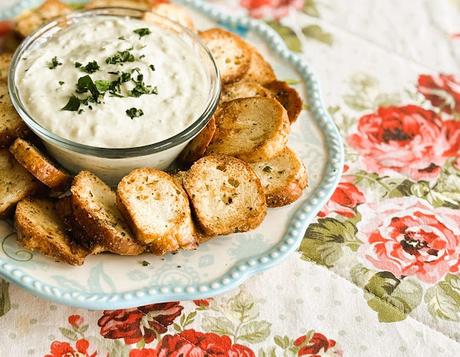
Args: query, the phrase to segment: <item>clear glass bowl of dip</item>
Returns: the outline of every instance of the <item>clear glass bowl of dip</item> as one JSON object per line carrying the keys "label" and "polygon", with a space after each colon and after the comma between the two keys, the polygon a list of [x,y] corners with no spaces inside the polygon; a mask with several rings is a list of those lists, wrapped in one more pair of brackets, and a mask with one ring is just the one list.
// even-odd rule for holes
{"label": "clear glass bowl of dip", "polygon": [[19,61],[31,51],[39,48],[50,38],[69,25],[75,24],[82,19],[104,16],[139,19],[143,19],[147,15],[145,11],[123,8],[106,8],[73,13],[60,18],[39,29],[29,37],[25,39],[15,53],[10,67],[9,78],[9,91],[12,102],[18,113],[32,131],[40,138],[51,155],[63,166],[73,173],[83,170],[88,170],[94,173],[111,185],[116,185],[121,178],[135,168],[144,167],[153,167],[161,169],[167,169],[187,144],[191,140],[205,127],[212,116],[218,104],[221,88],[219,72],[210,52],[207,48],[194,33],[177,23],[156,14],[148,13],[149,25],[160,26],[162,30],[171,31],[190,47],[191,55],[199,56],[200,62],[205,70],[209,86],[208,98],[203,111],[192,124],[177,134],[164,140],[143,146],[123,148],[111,148],[99,147],[78,143],[59,136],[46,129],[29,114],[21,98],[16,79]]}

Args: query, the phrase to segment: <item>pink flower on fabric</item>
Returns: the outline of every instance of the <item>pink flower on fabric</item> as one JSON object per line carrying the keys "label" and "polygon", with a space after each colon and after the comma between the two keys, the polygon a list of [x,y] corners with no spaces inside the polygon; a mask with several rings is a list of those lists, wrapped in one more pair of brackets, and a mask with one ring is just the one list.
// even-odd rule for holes
{"label": "pink flower on fabric", "polygon": [[291,10],[296,9],[302,9],[305,0],[241,0],[240,2],[241,6],[247,8],[251,17],[257,18],[261,18],[280,19],[288,15]]}
{"label": "pink flower on fabric", "polygon": [[355,208],[360,204],[365,203],[365,196],[353,183],[349,182],[345,182],[341,181],[338,185],[336,189],[330,199],[318,214],[318,217],[323,217],[327,216],[331,213],[334,212],[345,217],[350,218],[354,217],[356,215]]}
{"label": "pink flower on fabric", "polygon": [[204,333],[192,329],[185,330],[175,335],[168,335],[164,336],[157,346],[157,357],[205,357],[209,356],[222,357],[255,357],[254,352],[248,347],[238,344],[232,344],[231,339],[227,336],[223,336],[212,333]]}
{"label": "pink flower on fabric", "polygon": [[439,108],[446,113],[460,112],[460,78],[453,75],[443,74],[439,74],[438,76],[424,75],[420,75],[418,79],[418,84],[417,88],[420,93],[424,95],[424,97],[430,101],[432,105]]}
{"label": "pink flower on fabric", "polygon": [[315,332],[309,340],[307,340],[307,336],[303,335],[298,338],[294,341],[294,345],[298,348],[297,356],[316,357],[326,356],[335,357],[339,357],[343,356],[343,352],[339,349],[336,348],[336,341],[332,339],[329,339],[321,333]]}
{"label": "pink flower on fabric", "polygon": [[444,121],[433,111],[425,109],[415,105],[408,105],[400,107],[380,107],[376,113],[363,116],[359,119],[357,133],[353,134],[348,138],[348,142],[361,156],[360,161],[364,169],[383,175],[392,175],[400,173],[414,180],[434,180],[441,171],[441,167],[449,157],[456,156],[458,152],[460,132],[460,123],[452,120]]}
{"label": "pink flower on fabric", "polygon": [[386,200],[376,203],[365,203],[357,208],[362,217],[361,221],[357,225],[359,239],[364,242],[359,249],[359,254],[373,264],[376,268],[391,272],[397,277],[414,276],[427,283],[435,283],[443,278],[445,274],[458,272],[460,263],[460,212],[452,209],[444,208],[434,208],[428,202],[412,197],[406,197]]}
{"label": "pink flower on fabric", "polygon": [[69,324],[76,328],[78,328],[83,324],[84,320],[80,315],[70,315],[68,318],[68,320]]}
{"label": "pink flower on fabric", "polygon": [[90,354],[88,350],[90,346],[89,342],[85,339],[80,339],[76,341],[76,348],[72,347],[68,342],[53,341],[50,347],[51,352],[43,357],[97,357],[97,352]]}

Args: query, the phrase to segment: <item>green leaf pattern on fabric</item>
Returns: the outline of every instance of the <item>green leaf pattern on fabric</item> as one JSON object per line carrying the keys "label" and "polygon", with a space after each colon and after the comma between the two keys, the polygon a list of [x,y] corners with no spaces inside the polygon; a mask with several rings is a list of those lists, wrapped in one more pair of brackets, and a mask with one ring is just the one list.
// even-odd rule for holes
{"label": "green leaf pattern on fabric", "polygon": [[270,330],[271,324],[266,321],[253,321],[241,326],[239,333],[239,339],[251,343],[259,343],[265,340],[270,334]]}
{"label": "green leaf pattern on fabric", "polygon": [[315,25],[309,25],[302,28],[302,33],[308,38],[313,39],[320,42],[330,46],[333,44],[333,37],[331,33],[324,31],[322,27],[318,25],[314,24]]}
{"label": "green leaf pattern on fabric", "polygon": [[202,326],[205,331],[213,332],[222,335],[232,335],[235,329],[235,326],[231,320],[226,317],[222,316],[218,317],[207,316],[203,319]]}
{"label": "green leaf pattern on fabric", "polygon": [[296,33],[290,27],[282,25],[279,21],[270,21],[266,23],[275,30],[281,37],[284,41],[286,45],[291,51],[296,52],[301,52],[302,48],[302,45],[300,40]]}
{"label": "green leaf pattern on fabric", "polygon": [[341,257],[343,253],[343,249],[347,247],[353,251],[357,250],[361,242],[356,239],[356,227],[349,221],[342,222],[333,218],[326,218],[324,219],[319,219],[317,223],[310,225],[301,244],[299,249],[304,259],[309,260],[328,267],[332,267]]}
{"label": "green leaf pattern on fabric", "polygon": [[365,296],[368,304],[372,309],[378,313],[379,322],[394,322],[404,320],[408,314],[416,308],[420,303],[422,299],[423,290],[419,283],[415,280],[407,278],[403,279],[397,279],[391,272],[378,272],[372,276],[368,283],[364,286]]}
{"label": "green leaf pattern on fabric", "polygon": [[314,17],[319,17],[320,15],[316,2],[316,0],[305,0],[304,3],[303,8],[303,12],[308,15]]}
{"label": "green leaf pattern on fabric", "polygon": [[427,290],[424,299],[428,306],[428,310],[432,316],[443,319],[453,321],[460,321],[460,277],[452,274],[447,274],[445,279]]}

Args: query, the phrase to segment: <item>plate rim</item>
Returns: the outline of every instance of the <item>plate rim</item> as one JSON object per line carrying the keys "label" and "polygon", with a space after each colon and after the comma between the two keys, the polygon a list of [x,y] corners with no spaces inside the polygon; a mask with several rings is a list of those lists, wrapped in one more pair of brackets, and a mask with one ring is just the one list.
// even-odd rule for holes
{"label": "plate rim", "polygon": [[[336,125],[324,107],[319,83],[310,66],[298,55],[290,51],[280,36],[268,25],[261,21],[242,16],[230,15],[216,7],[200,0],[175,0],[175,2],[188,6],[221,24],[232,26],[242,26],[256,33],[285,61],[295,68],[306,84],[310,112],[324,136],[328,156],[324,174],[318,186],[299,206],[288,223],[286,232],[278,243],[265,252],[256,256],[248,257],[239,260],[219,277],[208,282],[174,287],[148,287],[127,292],[109,293],[94,293],[63,289],[40,281],[14,265],[0,258],[0,276],[18,285],[34,295],[60,304],[89,309],[118,309],[162,302],[200,299],[222,294],[236,288],[250,277],[280,263],[298,248],[309,225],[316,215],[331,196],[339,182],[342,173],[344,160],[344,148],[342,138]],[[12,8],[0,14],[0,18],[16,16],[18,12],[36,5],[37,0],[24,0]]]}

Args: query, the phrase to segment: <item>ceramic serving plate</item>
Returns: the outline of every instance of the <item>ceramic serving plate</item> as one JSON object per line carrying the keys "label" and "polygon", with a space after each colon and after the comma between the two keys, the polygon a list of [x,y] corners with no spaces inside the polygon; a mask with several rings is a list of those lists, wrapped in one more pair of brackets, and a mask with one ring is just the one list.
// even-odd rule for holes
{"label": "ceramic serving plate", "polygon": [[[34,294],[59,303],[92,309],[110,309],[123,308],[164,301],[197,299],[220,294],[236,287],[253,274],[264,270],[279,263],[298,247],[310,222],[328,199],[338,183],[343,164],[343,146],[337,128],[323,107],[318,83],[309,66],[298,56],[288,51],[281,38],[268,26],[260,22],[246,18],[232,17],[204,2],[195,0],[181,0],[177,2],[189,8],[199,29],[220,26],[233,30],[255,45],[272,65],[281,80],[289,80],[301,94],[309,110],[305,110],[291,129],[289,144],[299,155],[305,164],[309,173],[309,187],[298,201],[287,207],[270,209],[262,225],[254,231],[221,237],[203,244],[195,251],[183,251],[176,254],[159,257],[147,254],[135,257],[123,257],[106,254],[88,257],[83,267],[72,267],[23,249],[16,242],[16,235],[10,221],[0,221],[0,274]],[[38,0],[18,2],[3,13],[3,17],[11,17],[28,7],[37,6]]]}

